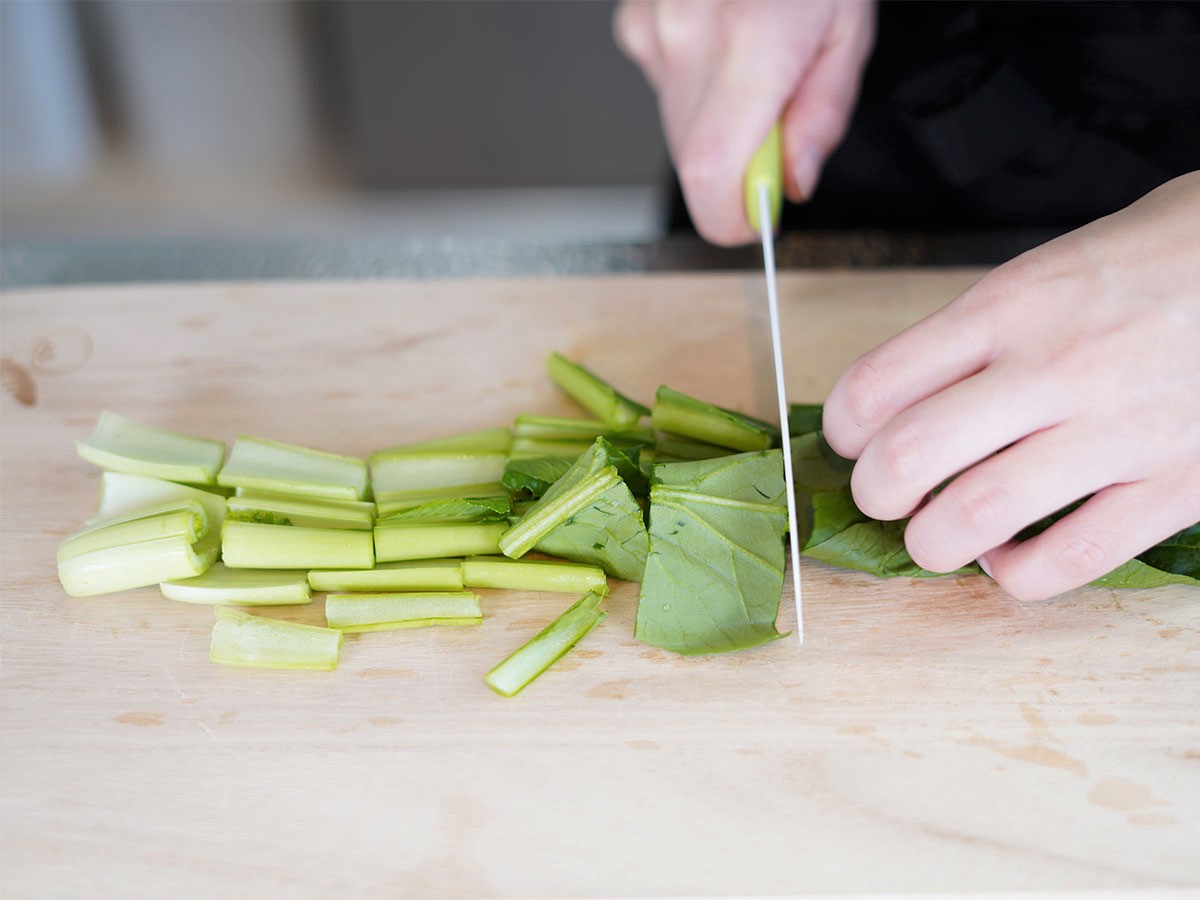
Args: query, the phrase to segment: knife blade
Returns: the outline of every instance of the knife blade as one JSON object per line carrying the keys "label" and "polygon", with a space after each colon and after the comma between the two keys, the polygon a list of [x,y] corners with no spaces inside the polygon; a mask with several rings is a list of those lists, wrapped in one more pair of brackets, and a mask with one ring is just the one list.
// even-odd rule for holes
{"label": "knife blade", "polygon": [[803,644],[804,637],[799,559],[800,555],[793,466],[790,449],[789,416],[782,355],[774,246],[774,230],[780,219],[783,199],[782,170],[782,150],[780,126],[776,124],[767,138],[754,154],[744,176],[744,199],[748,222],[759,231],[761,240],[782,442],[796,620],[796,630],[799,643]]}

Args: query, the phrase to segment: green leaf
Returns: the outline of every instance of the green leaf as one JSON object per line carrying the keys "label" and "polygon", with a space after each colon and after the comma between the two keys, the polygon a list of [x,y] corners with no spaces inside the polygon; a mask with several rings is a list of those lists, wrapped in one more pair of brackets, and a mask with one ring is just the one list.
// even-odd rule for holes
{"label": "green leaf", "polygon": [[790,435],[794,437],[813,432],[822,430],[823,404],[791,404],[789,408],[789,427]]}
{"label": "green leaf", "polygon": [[1138,559],[1129,561],[1106,575],[1096,580],[1092,584],[1116,588],[1139,588],[1146,589],[1175,584],[1200,585],[1200,579],[1188,575],[1169,572],[1153,567]]}
{"label": "green leaf", "polygon": [[780,450],[734,456],[722,460],[656,465],[650,499],[650,552],[639,600],[635,636],[642,641],[683,654],[726,652],[756,646],[781,637],[775,626],[782,591],[785,563],[783,538],[787,525],[787,508],[779,502],[784,491]]}
{"label": "green leaf", "polygon": [[[980,569],[974,563],[950,573],[936,573],[925,570],[915,563],[905,548],[904,533],[908,519],[886,522],[870,520],[853,524],[818,544],[809,543],[802,554],[807,557],[836,566],[867,572],[882,577],[940,577],[947,574],[979,573]],[[838,508],[831,504],[830,509]]]}
{"label": "green leaf", "polygon": [[536,458],[512,459],[508,462],[501,482],[505,488],[514,494],[539,499],[564,474],[571,468],[577,457],[567,456],[545,456]]}
{"label": "green leaf", "polygon": [[1200,522],[1183,530],[1140,555],[1139,559],[1144,563],[1164,572],[1186,576],[1200,581]]}

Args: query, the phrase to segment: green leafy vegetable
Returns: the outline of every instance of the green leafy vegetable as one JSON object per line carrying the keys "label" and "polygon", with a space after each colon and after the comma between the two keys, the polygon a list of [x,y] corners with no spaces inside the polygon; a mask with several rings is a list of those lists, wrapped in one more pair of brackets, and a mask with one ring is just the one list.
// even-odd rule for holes
{"label": "green leafy vegetable", "polygon": [[629,580],[640,580],[649,547],[641,511],[622,475],[640,481],[645,477],[624,452],[615,449],[605,438],[597,438],[592,448],[577,461],[512,528],[501,541],[501,550],[507,556],[517,558],[532,549],[578,562],[598,565],[611,575]]}
{"label": "green leafy vegetable", "polygon": [[547,370],[550,376],[561,389],[593,414],[617,430],[625,430],[635,427],[641,418],[650,414],[648,408],[628,398],[584,367],[568,360],[560,354],[554,352],[547,361]]}
{"label": "green leafy vegetable", "polygon": [[336,668],[342,640],[342,631],[261,617],[225,607],[216,607],[210,650],[210,661],[223,665],[258,668],[332,670]]}
{"label": "green leafy vegetable", "polygon": [[700,442],[741,451],[752,451],[766,449],[778,444],[780,435],[777,428],[769,423],[737,412],[708,404],[663,385],[658,388],[652,415],[655,428]]}
{"label": "green leafy vegetable", "polygon": [[521,691],[586,636],[607,615],[599,609],[606,591],[590,591],[530,640],[491,670],[484,678],[488,686],[503,696],[512,697]]}
{"label": "green leafy vegetable", "polygon": [[683,654],[727,652],[756,646],[781,637],[775,626],[782,590],[785,566],[784,536],[787,523],[781,450],[736,455],[716,460],[656,465],[650,497],[650,553],[639,599],[635,636],[642,641]]}
{"label": "green leafy vegetable", "polygon": [[224,457],[225,447],[223,443],[142,424],[109,411],[101,412],[96,430],[87,440],[76,443],[77,451],[82,458],[107,470],[134,475],[207,485],[215,483]]}
{"label": "green leafy vegetable", "polygon": [[502,479],[503,486],[513,494],[538,499],[574,464],[578,456],[543,456],[543,457],[509,460]]}
{"label": "green leafy vegetable", "polygon": [[1144,563],[1163,572],[1186,576],[1195,580],[1200,580],[1200,523],[1196,523],[1164,541],[1140,555],[1139,559]]}
{"label": "green leafy vegetable", "polygon": [[823,412],[823,404],[790,404],[789,409],[789,430],[792,437],[822,430]]}

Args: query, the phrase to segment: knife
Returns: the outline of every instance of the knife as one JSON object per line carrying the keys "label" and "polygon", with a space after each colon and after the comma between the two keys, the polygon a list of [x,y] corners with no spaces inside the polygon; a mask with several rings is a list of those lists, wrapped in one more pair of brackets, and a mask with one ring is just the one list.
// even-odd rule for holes
{"label": "knife", "polygon": [[745,208],[749,223],[760,231],[763,258],[782,441],[796,620],[796,629],[799,642],[803,644],[802,598],[799,565],[799,543],[793,466],[790,449],[790,432],[781,343],[774,249],[774,231],[780,220],[783,201],[781,132],[778,122],[752,158],[744,177],[743,189]]}

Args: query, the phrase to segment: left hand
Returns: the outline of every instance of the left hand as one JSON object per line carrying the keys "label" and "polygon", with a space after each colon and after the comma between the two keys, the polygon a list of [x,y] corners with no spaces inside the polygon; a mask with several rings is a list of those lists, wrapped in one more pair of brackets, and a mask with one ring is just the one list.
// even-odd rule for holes
{"label": "left hand", "polygon": [[[825,406],[824,433],[836,452],[858,459],[851,484],[856,502],[866,514],[886,521],[913,515],[905,534],[913,561],[934,572],[949,572],[977,559],[1009,594],[1024,601],[1048,598],[1098,578],[1166,537],[1200,520],[1200,176],[1199,172],[1176,178],[1127,208],[1020,256],[990,273],[950,304],[859,359],[839,380]],[[1020,544],[1012,539],[1022,528],[1090,494],[1090,500],[1041,534]],[[952,478],[947,486],[924,504],[933,489]]]}

